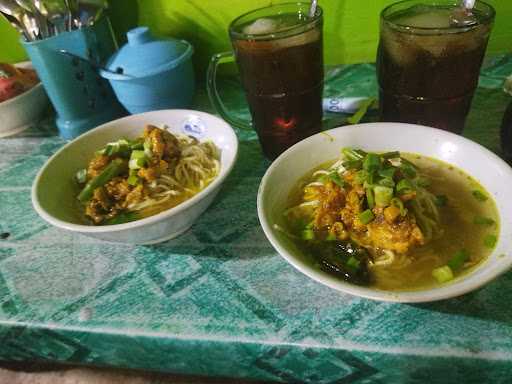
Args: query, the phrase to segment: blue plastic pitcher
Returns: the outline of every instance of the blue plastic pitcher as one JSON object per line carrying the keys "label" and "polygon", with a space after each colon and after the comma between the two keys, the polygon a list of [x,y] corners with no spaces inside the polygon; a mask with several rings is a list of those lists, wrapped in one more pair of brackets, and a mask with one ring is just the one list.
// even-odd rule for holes
{"label": "blue plastic pitcher", "polygon": [[[127,114],[117,100],[108,81],[100,77],[96,70],[87,62],[102,63],[118,48],[108,18],[103,18],[92,26],[64,33],[42,40],[31,42],[22,42],[43,85],[57,113],[56,123],[62,138],[72,139],[87,131],[101,124]],[[63,54],[61,50],[85,59],[82,60]]]}

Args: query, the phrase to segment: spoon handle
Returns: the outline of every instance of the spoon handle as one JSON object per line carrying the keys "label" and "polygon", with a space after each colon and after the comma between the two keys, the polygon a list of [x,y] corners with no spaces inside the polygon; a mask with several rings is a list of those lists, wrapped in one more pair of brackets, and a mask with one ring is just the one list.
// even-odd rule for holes
{"label": "spoon handle", "polygon": [[309,11],[309,17],[311,18],[315,16],[318,3],[318,0],[312,0],[311,3],[311,5]]}
{"label": "spoon handle", "polygon": [[463,6],[468,10],[474,9],[473,8],[475,4],[476,0],[463,0]]}

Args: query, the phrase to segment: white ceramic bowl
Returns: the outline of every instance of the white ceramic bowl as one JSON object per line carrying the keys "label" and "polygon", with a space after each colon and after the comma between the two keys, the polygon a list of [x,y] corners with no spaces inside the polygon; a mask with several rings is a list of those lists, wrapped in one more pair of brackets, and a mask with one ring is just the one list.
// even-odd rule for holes
{"label": "white ceramic bowl", "polygon": [[[423,302],[439,300],[454,297],[471,291],[480,287],[508,270],[512,265],[512,200],[510,196],[512,189],[512,169],[497,156],[480,145],[460,136],[433,128],[399,123],[377,123],[341,127],[309,137],[290,148],[274,161],[262,179],[258,194],[258,215],[265,234],[276,250],[291,264],[300,271],[311,278],[334,289],[358,296],[383,301],[406,302]],[[384,291],[350,284],[312,267],[302,253],[286,235],[274,229],[273,224],[283,225],[283,213],[291,189],[303,175],[316,166],[339,157],[340,149],[347,146],[359,148],[371,151],[388,151],[397,150],[416,153],[436,158],[455,165],[477,179],[495,199],[501,218],[499,241],[492,255],[473,272],[456,280],[450,284],[426,290],[397,292]]]}
{"label": "white ceramic bowl", "polygon": [[[32,188],[32,202],[36,211],[44,220],[57,227],[106,241],[137,244],[148,244],[161,242],[175,237],[187,230],[212,202],[223,182],[231,171],[236,161],[238,146],[238,140],[232,128],[224,121],[207,113],[189,110],[161,110],[126,117],[102,125],[82,135],[65,146],[49,159],[37,175]],[[146,124],[167,125],[170,131],[194,136],[200,140],[211,139],[221,151],[221,170],[216,179],[197,195],[177,206],[150,217],[124,224],[97,226],[83,224],[76,202],[76,189],[73,184],[73,177],[79,169],[85,168],[95,151],[102,147],[107,143],[122,138],[135,138],[141,134]]]}
{"label": "white ceramic bowl", "polygon": [[[0,115],[2,119],[0,126],[0,138],[10,136],[18,133],[26,129],[39,120],[46,110],[49,104],[48,98],[41,82],[27,91],[13,98],[0,103]],[[32,68],[30,61],[17,64],[15,66],[22,68]]]}

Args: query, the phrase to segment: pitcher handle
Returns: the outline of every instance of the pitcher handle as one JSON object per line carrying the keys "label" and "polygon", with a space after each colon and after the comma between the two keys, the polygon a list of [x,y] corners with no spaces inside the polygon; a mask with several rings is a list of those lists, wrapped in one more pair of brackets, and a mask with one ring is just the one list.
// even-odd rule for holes
{"label": "pitcher handle", "polygon": [[219,115],[231,125],[239,129],[248,130],[252,129],[252,125],[251,121],[242,119],[231,115],[228,111],[220,97],[217,86],[217,70],[219,65],[235,61],[233,52],[224,52],[213,55],[210,61],[207,73],[207,90],[210,101]]}

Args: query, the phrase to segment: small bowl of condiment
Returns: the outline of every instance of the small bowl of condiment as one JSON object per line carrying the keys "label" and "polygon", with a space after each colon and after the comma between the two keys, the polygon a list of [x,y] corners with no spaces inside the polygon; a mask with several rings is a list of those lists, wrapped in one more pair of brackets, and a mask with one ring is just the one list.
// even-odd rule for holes
{"label": "small bowl of condiment", "polygon": [[195,82],[191,58],[193,53],[193,46],[185,40],[169,39],[158,40],[153,37],[148,27],[140,27],[130,30],[127,34],[128,42],[110,58],[105,66],[107,70],[101,70],[100,74],[103,78],[108,79],[120,103],[132,114],[165,109],[190,107],[195,89]]}

